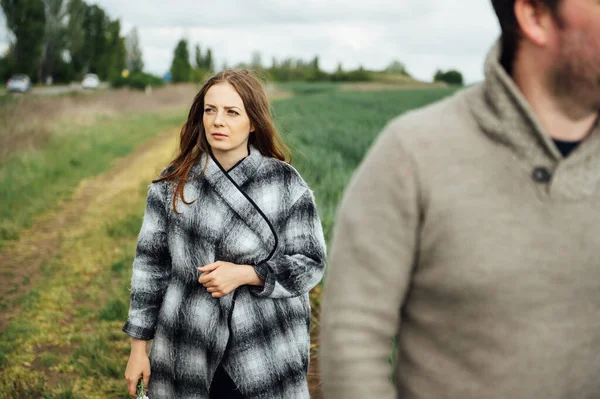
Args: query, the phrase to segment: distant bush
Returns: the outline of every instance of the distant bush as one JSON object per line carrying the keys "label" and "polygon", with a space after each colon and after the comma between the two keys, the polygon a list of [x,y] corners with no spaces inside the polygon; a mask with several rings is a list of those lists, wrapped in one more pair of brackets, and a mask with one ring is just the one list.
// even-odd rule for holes
{"label": "distant bush", "polygon": [[147,86],[154,87],[162,87],[164,83],[163,79],[157,76],[141,72],[133,73],[126,78],[120,76],[112,81],[111,82],[112,87],[117,88],[124,87],[128,87],[140,90],[144,90]]}
{"label": "distant bush", "polygon": [[362,67],[359,67],[358,69],[350,71],[343,71],[340,66],[336,71],[330,75],[330,80],[334,82],[364,82],[373,80],[372,73],[366,70]]}
{"label": "distant bush", "polygon": [[434,77],[434,82],[443,82],[454,85],[463,85],[463,76],[459,71],[455,70],[451,70],[444,72],[438,69]]}

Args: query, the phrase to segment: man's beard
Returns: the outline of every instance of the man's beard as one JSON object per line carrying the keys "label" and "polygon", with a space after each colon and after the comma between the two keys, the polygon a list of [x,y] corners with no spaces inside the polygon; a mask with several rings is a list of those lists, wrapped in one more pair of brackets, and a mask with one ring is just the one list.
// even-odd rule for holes
{"label": "man's beard", "polygon": [[549,74],[550,88],[551,92],[570,109],[587,112],[600,110],[600,38],[593,37],[588,33],[580,31],[573,31],[568,29],[561,30],[559,47],[556,61]]}

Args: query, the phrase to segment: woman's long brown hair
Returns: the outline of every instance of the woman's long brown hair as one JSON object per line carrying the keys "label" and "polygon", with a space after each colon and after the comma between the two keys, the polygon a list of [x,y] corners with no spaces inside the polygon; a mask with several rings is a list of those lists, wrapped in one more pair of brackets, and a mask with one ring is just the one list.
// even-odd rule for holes
{"label": "woman's long brown hair", "polygon": [[199,162],[202,155],[209,153],[209,147],[203,123],[204,101],[206,93],[213,85],[226,82],[233,86],[241,98],[251,123],[255,130],[249,136],[249,144],[253,146],[264,156],[271,157],[287,162],[291,162],[291,153],[277,132],[273,123],[265,90],[259,80],[247,69],[227,70],[217,73],[207,80],[193,100],[187,119],[180,132],[180,146],[177,156],[172,160],[164,173],[157,179],[153,180],[153,184],[166,180],[177,184],[173,198],[172,205],[174,212],[179,213],[175,207],[179,197],[187,206],[195,201],[186,202],[183,192],[190,171],[195,164]]}

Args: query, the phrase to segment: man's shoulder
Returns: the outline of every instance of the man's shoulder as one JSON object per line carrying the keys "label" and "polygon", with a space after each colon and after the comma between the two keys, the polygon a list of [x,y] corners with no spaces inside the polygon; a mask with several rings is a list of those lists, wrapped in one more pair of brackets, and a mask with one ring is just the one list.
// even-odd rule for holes
{"label": "man's shoulder", "polygon": [[478,127],[470,109],[468,98],[476,94],[480,87],[476,85],[471,87],[463,89],[452,95],[436,102],[418,109],[409,111],[395,118],[389,122],[385,129],[390,134],[394,135],[404,146],[411,147],[424,141],[434,143],[449,140],[460,140],[469,138]]}

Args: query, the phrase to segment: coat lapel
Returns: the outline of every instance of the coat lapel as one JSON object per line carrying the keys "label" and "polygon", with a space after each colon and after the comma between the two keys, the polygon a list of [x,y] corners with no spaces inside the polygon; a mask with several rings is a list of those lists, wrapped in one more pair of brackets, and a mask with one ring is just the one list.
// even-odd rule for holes
{"label": "coat lapel", "polygon": [[[271,223],[253,200],[244,192],[242,188],[246,182],[254,177],[263,159],[263,157],[257,149],[250,147],[250,154],[231,170],[227,173],[212,156],[208,156],[208,163],[206,167],[204,178],[222,199],[245,223],[260,239],[264,246],[266,254],[270,254],[274,250],[277,245],[277,238]],[[198,166],[201,169],[206,161],[204,156]]]}

